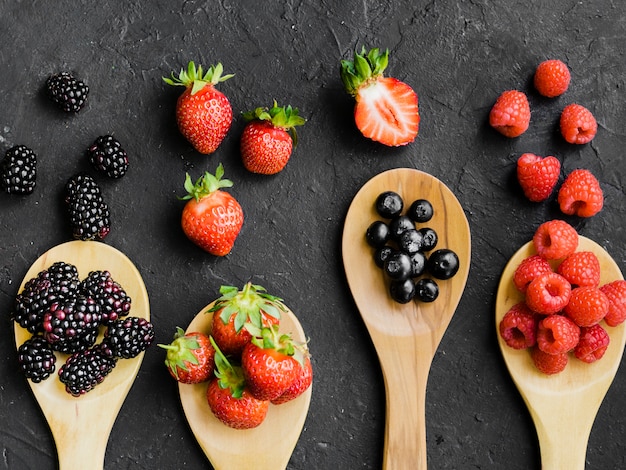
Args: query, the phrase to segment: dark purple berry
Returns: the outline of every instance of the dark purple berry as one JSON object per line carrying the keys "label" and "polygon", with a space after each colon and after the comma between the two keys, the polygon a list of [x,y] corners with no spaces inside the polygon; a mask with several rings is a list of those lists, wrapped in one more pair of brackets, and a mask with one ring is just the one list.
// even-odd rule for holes
{"label": "dark purple berry", "polygon": [[399,235],[397,242],[399,249],[404,252],[410,255],[419,252],[422,248],[423,235],[417,230],[415,228],[406,230]]}
{"label": "dark purple berry", "polygon": [[398,216],[391,220],[389,224],[390,236],[391,239],[398,240],[400,235],[406,230],[415,229],[415,226],[413,222],[409,217],[405,216]]}
{"label": "dark purple berry", "polygon": [[430,251],[437,245],[438,241],[438,236],[435,230],[431,228],[421,228],[419,230],[423,237],[422,242],[422,251]]}
{"label": "dark purple berry", "polygon": [[411,278],[415,278],[419,276],[424,273],[426,265],[426,259],[425,255],[421,252],[416,252],[410,256],[411,264]]}
{"label": "dark purple berry", "polygon": [[382,218],[391,219],[400,215],[404,206],[403,201],[400,195],[392,191],[387,191],[380,194],[376,200],[375,206],[378,213]]}
{"label": "dark purple berry", "polygon": [[423,302],[432,302],[438,297],[439,293],[439,289],[437,283],[431,279],[424,278],[417,281],[415,285],[415,291],[416,289],[415,297],[419,300]]}
{"label": "dark purple berry", "polygon": [[391,279],[398,280],[403,280],[409,278],[411,273],[411,261],[409,255],[403,252],[395,251],[389,255],[384,264],[384,270]]}
{"label": "dark purple berry", "polygon": [[390,233],[389,228],[384,222],[380,221],[374,221],[368,228],[366,232],[366,240],[369,245],[375,248],[381,247],[386,243],[389,238]]}
{"label": "dark purple berry", "polygon": [[421,223],[428,222],[432,218],[434,213],[433,208],[431,204],[428,200],[423,199],[419,199],[414,201],[409,208],[407,215],[416,223]]}
{"label": "dark purple berry", "polygon": [[383,268],[385,260],[395,251],[391,246],[385,245],[375,250],[374,255],[374,259],[375,263],[379,268]]}
{"label": "dark purple berry", "polygon": [[427,271],[432,274],[432,276],[438,279],[445,280],[454,276],[457,272],[459,268],[459,261],[458,257],[454,251],[447,249],[440,249],[433,252],[429,257],[427,264]]}
{"label": "dark purple berry", "polygon": [[416,292],[415,283],[410,279],[403,280],[395,280],[390,283],[390,294],[393,300],[399,303],[405,304],[411,301],[414,297]]}

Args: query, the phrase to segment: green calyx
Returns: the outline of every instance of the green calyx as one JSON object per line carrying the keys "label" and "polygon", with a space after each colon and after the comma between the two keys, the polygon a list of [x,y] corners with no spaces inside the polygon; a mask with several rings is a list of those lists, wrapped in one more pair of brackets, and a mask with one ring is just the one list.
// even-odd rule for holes
{"label": "green calyx", "polygon": [[218,380],[218,384],[221,389],[230,389],[231,395],[235,398],[241,398],[245,387],[245,379],[242,370],[240,366],[233,366],[224,355],[215,342],[211,335],[209,339],[215,350],[215,375]]}
{"label": "green calyx", "polygon": [[221,296],[217,299],[212,307],[207,311],[213,313],[221,310],[220,317],[224,324],[228,323],[232,315],[235,315],[234,322],[235,331],[239,332],[247,322],[260,329],[263,327],[263,313],[280,320],[282,310],[283,312],[287,309],[280,298],[267,293],[264,287],[247,282],[241,290],[233,286],[222,286],[220,289]]}
{"label": "green calyx", "polygon": [[198,360],[193,351],[200,348],[200,345],[196,337],[192,336],[186,336],[184,330],[177,326],[177,331],[171,344],[159,344],[158,346],[166,350],[167,352],[165,362],[165,364],[173,373],[176,377],[178,369],[186,371],[188,370],[187,364],[198,364]]}
{"label": "green calyx", "polygon": [[364,46],[359,54],[355,51],[353,60],[341,60],[341,66],[340,73],[342,81],[347,92],[353,96],[357,94],[359,88],[369,81],[373,80],[382,75],[388,64],[389,49],[387,49],[382,54],[378,48],[374,48],[367,52]]}
{"label": "green calyx", "polygon": [[234,76],[234,74],[223,75],[223,67],[221,63],[212,66],[205,72],[200,64],[197,68],[193,61],[190,61],[188,65],[187,70],[181,69],[177,77],[172,71],[171,77],[163,77],[164,82],[173,86],[177,86],[192,87],[191,94],[195,94],[207,85],[216,85],[221,82],[223,82]]}
{"label": "green calyx", "polygon": [[233,181],[226,179],[222,179],[224,175],[224,169],[221,163],[218,166],[214,175],[208,172],[208,171],[194,183],[191,179],[190,175],[187,172],[184,187],[188,194],[178,199],[185,200],[196,199],[197,201],[222,188],[233,187]]}
{"label": "green calyx", "polygon": [[273,325],[266,327],[259,328],[250,324],[246,324],[245,328],[252,335],[251,342],[260,349],[274,350],[283,355],[292,357],[302,365],[304,365],[304,360],[306,347],[294,342],[290,334],[279,333],[279,325]]}
{"label": "green calyx", "polygon": [[244,119],[248,122],[255,120],[271,122],[272,126],[283,129],[289,133],[296,147],[297,143],[297,135],[295,127],[304,125],[306,120],[299,115],[299,110],[290,105],[286,106],[278,106],[275,99],[271,108],[264,107],[260,107],[242,114]]}

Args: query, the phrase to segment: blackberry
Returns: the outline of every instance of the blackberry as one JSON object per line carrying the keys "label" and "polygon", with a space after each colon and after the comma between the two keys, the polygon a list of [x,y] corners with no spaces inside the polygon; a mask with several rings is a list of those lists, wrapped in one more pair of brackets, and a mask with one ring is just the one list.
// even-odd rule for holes
{"label": "blackberry", "polygon": [[73,237],[82,240],[103,240],[110,231],[110,212],[108,206],[102,196],[100,188],[94,179],[90,176],[84,173],[80,173],[70,178],[66,184],[65,189],[65,201],[67,205]]}
{"label": "blackberry", "polygon": [[147,349],[152,344],[155,334],[153,325],[148,320],[138,317],[127,317],[127,318],[111,322],[105,332],[101,346],[107,355],[114,357],[128,359],[134,358]]}
{"label": "blackberry", "polygon": [[96,170],[106,174],[109,178],[121,178],[126,172],[128,168],[128,158],[127,154],[117,139],[110,135],[99,136],[92,145],[88,148],[86,153],[89,160]]}
{"label": "blackberry", "polygon": [[49,343],[42,337],[37,335],[30,338],[23,343],[18,349],[18,362],[26,377],[36,384],[48,378],[54,372],[55,368],[56,357]]}
{"label": "blackberry", "polygon": [[79,295],[75,297],[53,302],[44,314],[43,321],[44,337],[52,346],[55,350],[69,354],[90,348],[95,342],[98,335],[101,317],[99,305],[92,299],[83,295]]}
{"label": "blackberry", "polygon": [[81,291],[86,295],[94,299],[100,306],[100,310],[102,318],[101,323],[105,325],[129,314],[131,306],[131,299],[120,284],[114,280],[109,271],[91,271],[81,284]]}
{"label": "blackberry", "polygon": [[35,188],[36,182],[36,174],[37,158],[35,153],[30,149],[23,145],[16,145],[6,152],[5,157],[0,166],[0,183],[3,190],[10,194],[31,194]]}
{"label": "blackberry", "polygon": [[80,396],[90,391],[104,380],[107,375],[112,371],[116,364],[116,360],[102,354],[99,348],[96,347],[77,352],[69,356],[64,364],[59,368],[59,379],[65,386],[66,391],[74,396]]}
{"label": "blackberry", "polygon": [[32,333],[43,332],[43,317],[49,306],[54,302],[77,295],[79,286],[78,272],[75,266],[64,262],[56,262],[47,269],[40,271],[37,276],[27,281],[22,292],[17,295],[14,303],[13,318],[19,325]]}
{"label": "blackberry", "polygon": [[49,77],[46,82],[46,91],[49,98],[65,112],[78,112],[83,107],[89,91],[89,87],[85,83],[78,79],[68,72],[60,72]]}

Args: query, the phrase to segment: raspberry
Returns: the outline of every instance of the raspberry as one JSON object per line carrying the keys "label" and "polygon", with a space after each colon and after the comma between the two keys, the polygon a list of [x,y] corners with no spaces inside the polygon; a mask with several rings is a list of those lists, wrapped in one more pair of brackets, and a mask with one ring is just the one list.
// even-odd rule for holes
{"label": "raspberry", "polygon": [[532,202],[539,202],[548,198],[556,185],[559,177],[561,166],[560,161],[553,156],[548,156],[544,158],[530,153],[524,153],[519,158],[517,162],[517,177],[525,196]]}
{"label": "raspberry", "polygon": [[539,322],[537,334],[537,344],[540,350],[548,354],[559,354],[566,353],[575,348],[578,343],[580,334],[580,329],[572,320],[565,316],[561,315],[550,315]]}
{"label": "raspberry", "polygon": [[602,320],[607,313],[609,308],[609,301],[605,294],[598,288],[585,286],[572,289],[569,302],[564,309],[564,313],[575,322],[578,326],[585,327],[591,326]]}
{"label": "raspberry", "polygon": [[564,93],[568,88],[571,78],[569,70],[566,64],[561,61],[556,59],[552,59],[540,63],[535,71],[534,80],[534,85],[536,89],[542,96],[550,98],[556,97]]}
{"label": "raspberry", "polygon": [[575,144],[585,144],[589,142],[595,137],[597,130],[597,123],[595,118],[591,112],[586,108],[576,103],[566,106],[563,110],[560,119],[560,128],[562,136],[568,143]]}
{"label": "raspberry", "polygon": [[609,308],[607,313],[604,318],[605,322],[608,326],[615,327],[622,323],[626,320],[626,280],[616,280],[600,287],[600,289],[607,297],[609,301]]}
{"label": "raspberry", "polygon": [[501,336],[509,347],[516,349],[525,349],[534,346],[536,342],[537,319],[535,314],[528,308],[524,302],[520,302],[509,309],[502,319],[499,326],[499,331]]}
{"label": "raspberry", "polygon": [[523,260],[517,268],[514,274],[513,279],[515,286],[520,292],[525,293],[531,281],[535,278],[542,274],[552,272],[552,268],[546,259],[538,255],[531,255]]}
{"label": "raspberry", "polygon": [[536,366],[539,371],[545,374],[550,375],[556,374],[564,370],[568,363],[569,358],[567,353],[551,354],[546,353],[537,347],[536,347],[531,350],[531,357],[535,366]]}
{"label": "raspberry", "polygon": [[489,122],[491,126],[503,135],[507,137],[517,137],[523,133],[528,129],[530,120],[530,108],[527,97],[524,93],[517,90],[506,90],[497,99],[490,112],[489,118]]}
{"label": "raspberry", "polygon": [[547,259],[560,259],[566,257],[575,251],[578,245],[578,234],[575,228],[563,220],[557,219],[545,222],[538,227],[533,237],[533,241],[536,252],[541,256]]}
{"label": "raspberry", "polygon": [[581,169],[576,169],[569,174],[563,183],[559,191],[557,199],[561,211],[568,215],[575,215],[581,217],[590,217],[596,214],[602,209],[604,200],[603,193],[599,183],[595,176],[589,170]]}
{"label": "raspberry", "polygon": [[557,268],[557,272],[567,279],[573,287],[587,286],[598,287],[600,280],[600,264],[598,259],[594,252],[582,251],[572,253],[565,258]]}
{"label": "raspberry", "polygon": [[571,287],[568,281],[559,274],[551,272],[539,276],[530,283],[526,292],[526,302],[529,308],[535,312],[542,314],[550,315],[559,312],[568,304],[571,294]]}
{"label": "raspberry", "polygon": [[585,327],[581,328],[580,338],[578,343],[574,350],[575,357],[584,362],[588,363],[592,363],[602,358],[609,344],[610,340],[609,335],[601,325],[597,324],[590,327]]}

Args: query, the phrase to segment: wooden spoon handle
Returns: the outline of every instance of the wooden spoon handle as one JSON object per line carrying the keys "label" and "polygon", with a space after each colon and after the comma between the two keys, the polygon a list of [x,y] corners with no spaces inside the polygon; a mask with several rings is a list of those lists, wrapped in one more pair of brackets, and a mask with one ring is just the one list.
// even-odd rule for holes
{"label": "wooden spoon handle", "polygon": [[62,445],[57,445],[57,449],[59,465],[59,470],[82,470],[87,469],[100,470],[104,468],[104,461],[108,439],[95,436],[86,437],[84,431],[82,436],[66,436]]}

